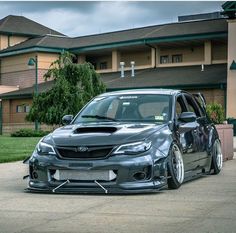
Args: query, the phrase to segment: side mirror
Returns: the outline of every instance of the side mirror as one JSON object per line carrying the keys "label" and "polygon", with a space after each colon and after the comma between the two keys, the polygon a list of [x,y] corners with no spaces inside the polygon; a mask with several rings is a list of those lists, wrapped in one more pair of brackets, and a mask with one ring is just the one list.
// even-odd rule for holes
{"label": "side mirror", "polygon": [[66,115],[64,116],[63,116],[62,120],[62,124],[65,125],[71,124],[70,123],[73,119],[73,115]]}
{"label": "side mirror", "polygon": [[195,122],[197,118],[195,113],[193,112],[182,112],[179,117],[178,120],[185,123]]}

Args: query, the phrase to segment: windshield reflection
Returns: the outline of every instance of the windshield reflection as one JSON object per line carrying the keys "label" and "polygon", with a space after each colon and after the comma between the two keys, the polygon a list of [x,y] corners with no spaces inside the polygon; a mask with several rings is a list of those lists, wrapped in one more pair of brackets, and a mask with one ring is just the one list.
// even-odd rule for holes
{"label": "windshield reflection", "polygon": [[103,97],[97,97],[86,106],[75,119],[72,123],[75,124],[80,123],[112,121],[123,122],[142,122],[159,123],[163,123],[169,121],[170,117],[170,95],[152,94],[137,94],[135,95],[114,95]]}

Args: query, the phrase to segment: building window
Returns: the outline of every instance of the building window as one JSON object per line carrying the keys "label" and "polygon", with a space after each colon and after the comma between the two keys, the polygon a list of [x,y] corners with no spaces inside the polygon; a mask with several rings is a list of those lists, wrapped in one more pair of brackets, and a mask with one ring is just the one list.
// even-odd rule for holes
{"label": "building window", "polygon": [[21,105],[17,105],[16,108],[16,112],[19,113],[29,113],[30,109],[30,106],[28,105],[23,104]]}
{"label": "building window", "polygon": [[178,63],[182,62],[182,54],[175,54],[177,55],[172,55],[172,63]]}
{"label": "building window", "polygon": [[25,105],[24,108],[24,112],[29,113],[30,109],[30,106],[29,105]]}
{"label": "building window", "polygon": [[101,62],[100,65],[100,69],[102,70],[107,69],[107,62]]}
{"label": "building window", "polygon": [[163,64],[169,63],[169,56],[167,55],[163,55],[165,56],[160,56],[160,63]]}
{"label": "building window", "polygon": [[16,112],[18,113],[22,113],[24,110],[22,105],[17,105],[16,108]]}

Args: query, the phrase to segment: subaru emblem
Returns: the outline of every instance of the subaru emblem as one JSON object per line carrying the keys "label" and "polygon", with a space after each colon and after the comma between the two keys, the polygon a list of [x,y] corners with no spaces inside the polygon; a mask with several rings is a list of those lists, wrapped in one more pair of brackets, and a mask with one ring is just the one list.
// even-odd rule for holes
{"label": "subaru emblem", "polygon": [[81,146],[77,148],[77,151],[80,152],[84,152],[88,151],[88,147],[82,146]]}

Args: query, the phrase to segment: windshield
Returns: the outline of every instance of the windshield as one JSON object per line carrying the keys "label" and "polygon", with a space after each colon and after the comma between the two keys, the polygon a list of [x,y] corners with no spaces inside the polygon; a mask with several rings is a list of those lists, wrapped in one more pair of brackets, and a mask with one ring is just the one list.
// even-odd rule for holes
{"label": "windshield", "polygon": [[78,123],[91,122],[113,121],[122,122],[140,122],[163,123],[169,121],[170,117],[170,99],[171,99],[169,95],[151,94],[140,94],[136,95],[132,94],[133,95],[114,95],[103,97],[97,97],[90,102],[80,113],[75,119],[72,123],[74,124]]}

